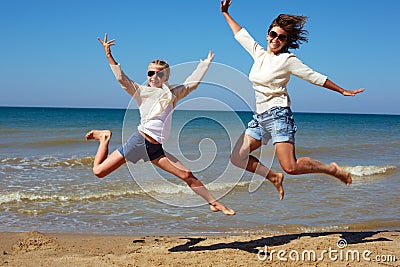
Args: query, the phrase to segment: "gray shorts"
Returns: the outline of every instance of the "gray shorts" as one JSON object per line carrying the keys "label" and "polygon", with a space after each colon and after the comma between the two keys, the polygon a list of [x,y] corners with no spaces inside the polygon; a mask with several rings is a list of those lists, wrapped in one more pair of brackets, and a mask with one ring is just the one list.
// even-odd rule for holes
{"label": "gray shorts", "polygon": [[134,163],[138,162],[141,158],[145,161],[151,161],[156,159],[160,157],[165,154],[165,153],[161,144],[154,144],[146,140],[139,132],[136,132],[130,136],[127,141],[118,148],[118,150],[125,159]]}
{"label": "gray shorts", "polygon": [[258,140],[262,140],[262,144],[267,144],[270,139],[272,139],[273,144],[281,142],[288,142],[295,143],[295,135],[297,128],[290,107],[274,107],[261,114],[257,114],[253,116],[253,120],[248,123],[248,127],[245,132],[248,135]]}

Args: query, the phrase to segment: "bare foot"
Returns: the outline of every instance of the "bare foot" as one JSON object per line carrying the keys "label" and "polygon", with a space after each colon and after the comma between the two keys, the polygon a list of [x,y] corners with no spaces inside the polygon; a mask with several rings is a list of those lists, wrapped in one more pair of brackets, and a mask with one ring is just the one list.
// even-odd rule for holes
{"label": "bare foot", "polygon": [[281,173],[277,173],[270,171],[268,174],[267,178],[275,187],[279,193],[280,195],[280,200],[283,200],[284,196],[284,192],[283,183],[284,175]]}
{"label": "bare foot", "polygon": [[333,162],[333,163],[329,164],[334,168],[333,175],[347,185],[349,185],[352,183],[352,179],[349,173],[343,170],[337,163]]}
{"label": "bare foot", "polygon": [[210,210],[214,212],[218,212],[220,211],[224,214],[230,216],[235,215],[236,213],[235,211],[227,207],[226,207],[217,201],[213,201],[215,202],[209,203],[210,207]]}
{"label": "bare foot", "polygon": [[85,135],[86,139],[87,140],[91,140],[106,141],[110,139],[112,135],[112,132],[109,130],[91,130]]}

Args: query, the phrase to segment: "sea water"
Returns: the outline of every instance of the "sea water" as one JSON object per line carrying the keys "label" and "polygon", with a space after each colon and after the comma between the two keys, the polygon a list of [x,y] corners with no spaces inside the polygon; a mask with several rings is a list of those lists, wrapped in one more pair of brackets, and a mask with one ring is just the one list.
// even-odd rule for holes
{"label": "sea water", "polygon": [[[165,149],[191,170],[222,203],[237,211],[237,215],[231,216],[211,212],[206,202],[191,191],[183,181],[145,162],[124,165],[107,177],[100,179],[94,176],[91,169],[98,142],[85,140],[85,133],[92,129],[111,129],[113,134],[109,147],[111,153],[135,130],[139,120],[138,110],[105,109],[34,108],[0,107],[0,231],[27,231],[36,230],[46,232],[147,235],[224,234],[334,230],[400,229],[400,168],[400,116],[380,115],[294,113],[298,131],[296,135],[296,157],[308,156],[327,163],[336,162],[352,174],[354,184],[346,186],[336,179],[323,174],[292,175],[284,174],[285,199],[280,201],[277,192],[271,183],[233,166],[229,161],[230,152],[252,116],[251,112],[204,111],[174,111],[173,128],[169,141],[164,145]],[[258,150],[252,153],[275,171],[282,171],[278,161],[274,155],[273,146],[268,144],[263,151]]]}

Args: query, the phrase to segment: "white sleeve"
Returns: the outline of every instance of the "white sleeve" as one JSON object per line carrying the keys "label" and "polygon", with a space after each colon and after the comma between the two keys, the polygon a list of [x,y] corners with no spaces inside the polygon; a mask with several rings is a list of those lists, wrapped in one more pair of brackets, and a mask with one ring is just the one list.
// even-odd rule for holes
{"label": "white sleeve", "polygon": [[175,96],[176,96],[177,100],[179,100],[185,97],[194,90],[198,87],[206,73],[211,63],[206,61],[201,61],[191,75],[187,77],[183,84],[180,86],[175,87],[173,90]]}
{"label": "white sleeve", "polygon": [[125,89],[126,92],[132,96],[135,96],[136,91],[139,90],[140,86],[140,85],[133,81],[123,72],[121,67],[119,63],[116,65],[112,65],[110,64],[111,69],[115,77],[120,84],[123,89]]}
{"label": "white sleeve", "polygon": [[246,50],[253,58],[254,59],[256,59],[258,54],[261,53],[265,52],[264,48],[255,41],[252,37],[247,31],[247,30],[243,28],[237,32],[234,37]]}
{"label": "white sleeve", "polygon": [[290,73],[298,77],[315,85],[322,86],[325,82],[327,80],[327,76],[326,76],[315,71],[306,65],[293,54],[292,53],[288,60]]}

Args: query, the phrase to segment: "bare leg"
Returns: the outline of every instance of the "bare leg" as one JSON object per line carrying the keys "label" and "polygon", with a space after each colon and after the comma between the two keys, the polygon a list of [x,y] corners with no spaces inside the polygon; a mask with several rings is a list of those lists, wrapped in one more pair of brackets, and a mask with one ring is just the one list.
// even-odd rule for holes
{"label": "bare leg", "polygon": [[351,184],[352,180],[350,174],[346,172],[335,163],[327,164],[321,162],[314,159],[308,157],[304,157],[296,159],[295,153],[295,149],[294,144],[287,142],[281,143],[275,143],[278,158],[283,169],[286,173],[296,175],[300,174],[315,173],[322,173],[330,175],[335,177],[347,185]]}
{"label": "bare leg", "polygon": [[234,215],[237,213],[229,208],[223,205],[219,202],[213,197],[202,183],[202,182],[197,179],[192,173],[192,172],[185,167],[176,158],[169,154],[167,154],[168,158],[164,155],[152,161],[153,164],[171,173],[185,181],[192,190],[199,195],[205,199],[210,205],[210,209],[215,212],[220,211],[226,215]]}
{"label": "bare leg", "polygon": [[99,140],[99,146],[97,152],[95,156],[93,168],[93,172],[97,177],[102,178],[109,174],[126,162],[124,158],[118,151],[114,151],[111,155],[108,155],[108,146],[112,135],[111,131],[107,130],[92,130],[86,134],[86,140]]}
{"label": "bare leg", "polygon": [[269,180],[275,187],[279,193],[281,201],[284,197],[284,191],[282,183],[283,183],[284,176],[282,173],[274,172],[265,166],[255,157],[249,154],[253,151],[261,146],[261,141],[253,138],[245,134],[242,134],[236,143],[231,156],[231,161],[234,165],[238,167],[246,170],[250,172],[255,173]]}

